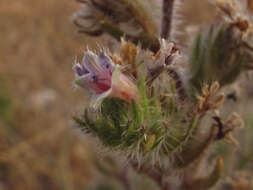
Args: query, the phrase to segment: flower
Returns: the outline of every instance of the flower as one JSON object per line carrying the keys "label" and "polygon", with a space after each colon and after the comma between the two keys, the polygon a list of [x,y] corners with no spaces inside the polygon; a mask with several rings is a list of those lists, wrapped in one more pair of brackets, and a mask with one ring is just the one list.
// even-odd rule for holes
{"label": "flower", "polygon": [[120,66],[113,63],[109,56],[108,57],[104,51],[100,52],[98,56],[90,51],[85,52],[81,65],[78,63],[73,66],[73,69],[75,73],[75,84],[81,87],[89,89],[93,93],[93,97],[91,102],[92,106],[96,108],[100,105],[104,98],[109,97],[114,97],[122,99],[127,102],[131,102],[133,100],[138,100],[138,90],[135,84],[125,75],[121,73]]}

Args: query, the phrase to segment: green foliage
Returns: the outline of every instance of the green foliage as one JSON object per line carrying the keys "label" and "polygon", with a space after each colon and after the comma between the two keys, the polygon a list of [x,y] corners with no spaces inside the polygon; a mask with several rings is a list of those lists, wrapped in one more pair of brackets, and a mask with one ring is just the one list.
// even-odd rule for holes
{"label": "green foliage", "polygon": [[240,45],[240,36],[232,25],[226,24],[218,26],[211,26],[208,30],[207,34],[203,35],[202,33],[199,33],[196,38],[191,57],[190,62],[190,68],[192,77],[190,81],[193,89],[200,91],[202,85],[206,83],[209,84],[214,81],[218,81],[222,86],[234,82],[239,75],[243,68],[245,61],[245,55]]}
{"label": "green foliage", "polygon": [[[112,149],[127,150],[134,156],[140,155],[144,156],[150,153],[158,153],[159,156],[168,156],[174,157],[175,153],[181,158],[185,158],[181,154],[185,149],[188,150],[195,138],[199,118],[197,116],[189,117],[186,111],[179,109],[176,98],[172,96],[168,96],[163,102],[159,102],[158,94],[154,93],[152,96],[148,96],[148,91],[144,76],[139,82],[139,90],[141,98],[141,102],[133,102],[129,104],[117,98],[106,98],[101,105],[101,110],[93,115],[88,115],[88,110],[86,110],[83,116],[75,119],[79,124],[82,130],[99,138],[104,145]],[[181,159],[176,161],[177,167],[181,167],[189,163],[203,151],[201,148],[196,150],[196,154],[188,154],[189,159],[183,159],[184,164]],[[170,110],[172,103],[174,108]]]}
{"label": "green foliage", "polygon": [[[140,77],[143,73],[139,67],[134,67],[133,71],[129,70],[129,74],[135,77],[139,92],[136,101],[128,102],[115,98],[108,98],[104,99],[99,110],[93,111],[86,109],[84,115],[79,118],[75,118],[83,131],[97,137],[102,144],[109,149],[123,153],[133,168],[148,175],[156,181],[163,181],[163,176],[169,174],[167,165],[174,169],[183,170],[189,173],[188,166],[196,164],[197,169],[206,151],[215,141],[233,137],[227,135],[237,126],[231,122],[224,123],[219,116],[220,123],[208,120],[209,111],[218,109],[223,102],[225,95],[221,93],[218,97],[216,93],[222,86],[233,83],[246,66],[249,55],[242,45],[242,30],[238,30],[235,24],[223,22],[223,24],[209,27],[206,32],[201,31],[196,38],[189,61],[190,78],[186,87],[179,70],[181,66],[172,61],[177,58],[177,48],[165,41],[161,40],[160,49],[155,55],[149,52],[147,57],[138,56],[139,51],[146,51],[137,47],[134,56],[141,63],[156,63],[150,67],[144,64],[142,66],[149,76]],[[126,39],[135,43],[140,42],[142,47],[156,47],[157,40],[154,36],[155,32],[148,32],[150,23],[141,19],[141,15],[137,14],[139,6],[133,6],[132,1],[129,1],[128,8],[134,16],[135,23],[139,23],[143,30],[139,36],[130,36],[105,14],[100,19],[101,29],[118,40],[124,35]],[[223,160],[218,157],[215,167],[206,177],[195,175],[186,183],[186,189],[208,189],[214,186],[221,177],[223,170]],[[218,152],[223,155],[227,151],[220,146]],[[124,56],[132,58],[131,51],[126,51]],[[157,48],[150,48],[153,52],[157,52]],[[242,161],[241,164],[244,168],[246,162]],[[240,118],[234,116],[234,121]],[[205,117],[208,122],[202,122]],[[126,5],[124,0],[119,1]],[[122,42],[122,47],[127,44]],[[132,61],[132,65],[137,65]],[[124,65],[123,60],[120,64]]]}

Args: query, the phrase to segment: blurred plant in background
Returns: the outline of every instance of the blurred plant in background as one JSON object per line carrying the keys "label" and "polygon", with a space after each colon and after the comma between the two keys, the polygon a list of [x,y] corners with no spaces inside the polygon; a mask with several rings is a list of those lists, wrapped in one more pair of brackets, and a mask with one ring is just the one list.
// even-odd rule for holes
{"label": "blurred plant in background", "polygon": [[[93,92],[93,96],[100,100],[96,104],[92,101],[90,107],[86,108],[83,114],[74,118],[83,132],[97,139],[108,154],[110,158],[103,157],[104,163],[95,163],[101,173],[112,176],[122,186],[114,189],[137,189],[136,184],[132,176],[144,175],[155,184],[157,189],[192,189],[197,190],[212,188],[221,178],[227,162],[223,160],[224,149],[219,154],[210,152],[218,145],[222,146],[220,141],[225,141],[235,146],[240,146],[232,134],[236,128],[242,128],[244,123],[241,117],[231,107],[227,100],[230,96],[228,87],[237,82],[240,75],[252,69],[252,26],[250,2],[218,0],[212,2],[217,11],[217,17],[211,25],[190,34],[195,40],[188,46],[188,50],[181,51],[181,45],[173,34],[180,33],[176,26],[179,22],[177,17],[178,11],[184,3],[177,0],[163,0],[160,17],[154,18],[150,8],[159,12],[159,6],[154,6],[156,1],[126,0],[113,1],[109,0],[82,0],[80,11],[74,16],[74,22],[78,27],[80,32],[93,36],[99,36],[105,33],[116,39],[120,44],[120,51],[113,52],[103,49],[97,55],[89,51],[85,52],[84,57],[81,63],[76,63],[73,68],[76,76],[76,84]],[[250,180],[242,176],[236,177],[237,181],[230,181],[221,183],[235,189],[252,188]],[[124,167],[119,167],[114,159],[122,160]],[[97,186],[97,189],[111,189],[111,188]],[[216,185],[217,189],[222,189],[223,185]],[[204,172],[203,167],[208,168],[209,172]],[[211,168],[214,157],[216,161]],[[226,173],[232,177],[233,173]],[[157,22],[160,18],[161,22]]]}
{"label": "blurred plant in background", "polygon": [[6,124],[10,124],[12,120],[12,108],[11,101],[8,95],[8,91],[6,87],[6,81],[2,78],[0,76],[0,109],[0,120]]}
{"label": "blurred plant in background", "polygon": [[[150,12],[153,8],[151,5],[147,11],[146,3],[140,0],[132,1],[125,0],[113,1],[87,0],[81,1],[82,7],[80,11],[75,15],[74,23],[80,28],[79,32],[85,33],[94,36],[99,36],[105,33],[110,35],[119,41],[122,36],[136,43],[141,42],[142,47],[148,47],[157,52],[159,44],[157,37],[158,33],[157,27],[151,16]],[[153,6],[155,6],[155,2],[153,2]]]}
{"label": "blurred plant in background", "polygon": [[74,10],[75,3],[63,0],[60,4],[58,0],[38,1],[25,0],[23,1],[1,1],[0,12],[1,29],[0,50],[0,188],[1,190],[68,189],[83,189],[83,186],[90,180],[91,176],[89,160],[93,159],[89,150],[87,141],[79,137],[79,134],[69,127],[71,116],[69,110],[73,108],[69,102],[79,102],[78,97],[73,95],[71,83],[72,73],[69,69],[73,56],[81,45],[79,37],[77,40],[73,34],[74,31],[71,22],[66,22]]}

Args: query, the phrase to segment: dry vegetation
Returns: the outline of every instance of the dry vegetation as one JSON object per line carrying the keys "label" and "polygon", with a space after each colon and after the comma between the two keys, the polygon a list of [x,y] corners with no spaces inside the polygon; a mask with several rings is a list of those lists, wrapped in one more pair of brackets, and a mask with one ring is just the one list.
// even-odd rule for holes
{"label": "dry vegetation", "polygon": [[74,55],[81,52],[85,44],[90,44],[89,40],[77,35],[71,22],[70,16],[75,9],[75,2],[65,1],[34,1],[26,0],[24,1],[6,1],[1,3],[0,11],[1,29],[0,50],[0,74],[4,81],[6,88],[1,90],[8,91],[12,104],[12,116],[11,123],[1,123],[0,133],[1,141],[1,151],[0,158],[1,162],[0,179],[1,177],[0,189],[77,189],[90,180],[88,145],[86,141],[78,136],[77,132],[71,127],[71,116],[79,109],[75,106],[79,103],[86,104],[84,95],[73,89],[72,82],[73,76],[71,70]]}
{"label": "dry vegetation", "polygon": [[[87,45],[91,48],[97,48],[96,42],[100,39],[89,38],[76,33],[76,29],[71,21],[71,15],[78,9],[78,4],[73,0],[65,0],[59,1],[55,0],[31,1],[33,0],[11,1],[1,1],[0,12],[0,77],[4,82],[5,88],[0,90],[5,92],[9,97],[11,102],[11,110],[7,120],[0,121],[0,189],[26,190],[33,189],[59,189],[76,190],[80,189],[92,179],[92,170],[90,162],[93,158],[90,147],[91,143],[77,132],[72,121],[72,115],[80,111],[79,109],[87,105],[87,94],[80,90],[74,90],[72,83],[74,77],[71,68],[76,55],[80,55]],[[212,14],[207,14],[202,4],[196,4],[197,0],[192,0],[187,2],[186,15],[192,23],[202,23],[212,18]],[[197,16],[192,14],[197,8],[200,12]],[[245,155],[246,159],[250,160],[250,155]],[[231,165],[235,162],[231,161]]]}

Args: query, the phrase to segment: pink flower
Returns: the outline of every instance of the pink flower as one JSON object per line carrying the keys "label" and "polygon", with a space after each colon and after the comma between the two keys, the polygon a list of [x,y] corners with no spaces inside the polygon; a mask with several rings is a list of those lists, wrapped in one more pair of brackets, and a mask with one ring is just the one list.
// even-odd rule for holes
{"label": "pink flower", "polygon": [[77,63],[72,67],[75,72],[75,83],[79,86],[89,89],[93,94],[93,99],[92,97],[91,105],[95,108],[99,106],[104,98],[109,97],[114,97],[122,99],[128,102],[138,99],[138,90],[136,86],[128,77],[121,73],[119,65],[115,65],[109,57],[102,51],[98,56],[90,51],[87,51],[84,55],[82,62],[82,64]]}

